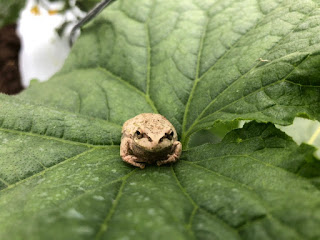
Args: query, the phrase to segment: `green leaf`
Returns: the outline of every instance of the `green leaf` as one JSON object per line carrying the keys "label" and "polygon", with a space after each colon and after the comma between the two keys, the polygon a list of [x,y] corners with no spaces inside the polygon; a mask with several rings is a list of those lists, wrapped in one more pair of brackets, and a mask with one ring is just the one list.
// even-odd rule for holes
{"label": "green leaf", "polygon": [[[174,239],[186,239],[195,237],[199,239],[213,238],[222,239],[267,239],[267,235],[274,239],[314,239],[320,236],[319,226],[320,222],[319,205],[320,190],[319,173],[310,173],[310,167],[320,170],[320,162],[307,162],[311,157],[314,149],[306,145],[298,147],[291,139],[271,125],[250,123],[242,129],[233,131],[227,135],[221,143],[203,145],[184,152],[181,161],[172,167],[149,167],[145,170],[135,169],[126,165],[119,159],[119,146],[97,147],[39,135],[22,134],[14,131],[1,131],[2,148],[15,150],[14,155],[2,154],[2,162],[1,175],[7,186],[1,190],[0,205],[1,212],[0,223],[0,236],[4,239],[42,239],[46,238],[65,239],[91,239],[95,238],[118,239],[127,237],[135,239],[147,239],[152,235],[156,240],[168,237]],[[26,175],[27,170],[34,173]],[[26,164],[30,169],[24,169]],[[10,172],[9,176],[2,174]]]}
{"label": "green leaf", "polygon": [[[232,239],[319,239],[320,209],[319,195],[320,179],[320,164],[313,156],[314,148],[302,143],[300,147],[272,124],[248,123],[242,130],[234,130],[225,136],[221,143],[209,144],[188,148],[189,139],[202,137],[198,130],[219,128],[218,123],[223,123],[230,131],[233,122],[241,119],[289,125],[297,115],[320,120],[320,94],[319,89],[320,9],[317,1],[236,0],[218,1],[201,0],[165,1],[137,0],[118,0],[85,27],[80,38],[75,44],[61,71],[45,83],[34,84],[17,96],[11,97],[0,95],[0,210],[0,239],[151,239]],[[126,120],[142,112],[160,112],[174,124],[184,145],[184,151],[180,161],[172,166],[149,166],[144,170],[137,169],[121,161],[119,154],[121,127]],[[204,143],[197,140],[194,146]]]}
{"label": "green leaf", "polygon": [[[183,143],[187,142],[190,134],[200,129],[210,127],[217,121],[231,121],[237,119],[248,119],[287,125],[292,123],[295,116],[303,116],[313,119],[320,119],[319,110],[320,95],[319,90],[319,27],[319,8],[317,3],[309,0],[282,3],[270,0],[263,3],[256,0],[237,1],[231,0],[222,2],[189,0],[153,2],[149,0],[137,0],[133,1],[119,1],[112,5],[84,29],[84,34],[75,45],[62,70],[49,83],[25,92],[20,96],[33,102],[42,102],[56,107],[56,102],[48,99],[48,95],[56,95],[56,89],[69,78],[74,79],[66,84],[82,96],[79,89],[83,89],[84,85],[93,85],[92,89],[100,85],[100,89],[109,95],[105,80],[109,79],[122,85],[132,92],[140,93],[145,103],[139,103],[140,109],[136,113],[142,112],[141,105],[150,105],[144,111],[157,110],[168,118],[176,127],[182,138]],[[69,96],[70,90],[61,90],[71,101],[80,101],[76,93]],[[135,104],[133,97],[119,92],[118,97],[129,99]],[[121,111],[133,111],[131,106],[121,107]],[[82,114],[89,114],[86,110],[79,109]],[[68,110],[80,111],[74,107],[70,109],[67,102]],[[122,118],[122,123],[128,118]]]}
{"label": "green leaf", "polygon": [[198,146],[207,143],[216,143],[220,142],[227,133],[234,129],[239,128],[239,124],[240,125],[238,121],[234,121],[232,122],[219,122],[215,124],[212,128],[208,129],[204,129],[196,132],[190,136],[190,140],[189,140],[187,148]]}
{"label": "green leaf", "polygon": [[20,11],[25,5],[25,1],[23,0],[14,0],[8,1],[4,0],[0,0],[0,27],[4,26],[11,23],[15,23],[17,19],[19,16]]}
{"label": "green leaf", "polygon": [[89,0],[91,1],[85,0],[77,0],[76,3],[76,4],[82,11],[86,11],[87,12],[91,10],[91,9],[95,7],[95,5],[99,3],[100,2],[102,1],[100,0]]}

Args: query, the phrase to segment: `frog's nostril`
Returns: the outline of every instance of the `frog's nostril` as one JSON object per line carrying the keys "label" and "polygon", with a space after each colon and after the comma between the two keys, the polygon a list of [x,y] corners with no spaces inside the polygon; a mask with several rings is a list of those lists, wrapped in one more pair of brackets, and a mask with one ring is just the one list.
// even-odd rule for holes
{"label": "frog's nostril", "polygon": [[152,140],[149,136],[148,138],[149,142],[152,142]]}

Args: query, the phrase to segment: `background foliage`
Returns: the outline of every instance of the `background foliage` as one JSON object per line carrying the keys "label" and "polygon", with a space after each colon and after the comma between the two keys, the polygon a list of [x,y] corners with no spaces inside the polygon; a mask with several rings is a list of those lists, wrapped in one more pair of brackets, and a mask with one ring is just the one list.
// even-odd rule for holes
{"label": "background foliage", "polygon": [[13,1],[0,0],[0,27],[11,23],[15,23],[17,18],[18,18],[20,10],[24,7],[25,3],[25,1],[23,0],[11,0]]}

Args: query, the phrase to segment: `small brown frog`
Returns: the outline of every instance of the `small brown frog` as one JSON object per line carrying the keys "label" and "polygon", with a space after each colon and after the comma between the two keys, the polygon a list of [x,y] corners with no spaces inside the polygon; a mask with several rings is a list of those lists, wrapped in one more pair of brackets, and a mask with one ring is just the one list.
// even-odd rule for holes
{"label": "small brown frog", "polygon": [[177,140],[178,138],[176,131],[172,124],[163,116],[159,114],[147,113],[142,113],[126,121],[122,128],[122,134],[120,150],[120,155],[124,161],[134,166],[140,167],[142,169],[144,168],[146,163],[151,164],[155,163],[159,166],[163,164],[176,162],[180,157],[182,149],[182,144]]}

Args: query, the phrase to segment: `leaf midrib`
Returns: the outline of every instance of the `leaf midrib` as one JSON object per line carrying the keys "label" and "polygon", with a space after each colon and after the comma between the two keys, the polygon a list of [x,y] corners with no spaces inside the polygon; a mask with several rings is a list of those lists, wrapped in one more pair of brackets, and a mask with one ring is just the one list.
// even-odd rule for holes
{"label": "leaf midrib", "polygon": [[106,215],[105,219],[101,225],[99,230],[96,234],[95,239],[97,239],[101,238],[102,234],[106,232],[108,229],[108,224],[114,213],[122,196],[123,190],[128,178],[136,171],[137,171],[137,168],[135,168],[127,174],[121,178],[122,182],[122,183],[119,189],[116,197],[112,204],[111,208]]}
{"label": "leaf midrib", "polygon": [[[135,86],[134,85],[111,72],[111,71],[101,67],[94,67],[92,68],[82,68],[79,70],[98,70],[102,71],[106,73],[115,79],[119,81],[135,91],[135,92],[144,97],[147,102],[156,114],[158,111],[153,101],[148,94],[140,90]],[[72,70],[75,71],[79,71],[77,70]]]}
{"label": "leaf midrib", "polygon": [[187,231],[189,231],[192,235],[194,237],[196,236],[192,230],[192,225],[194,217],[200,207],[200,205],[199,207],[195,201],[194,201],[183,187],[180,182],[176,174],[172,165],[171,164],[170,168],[173,176],[178,186],[181,191],[187,198],[189,202],[193,205],[193,209],[189,218],[188,225],[186,227]]}

